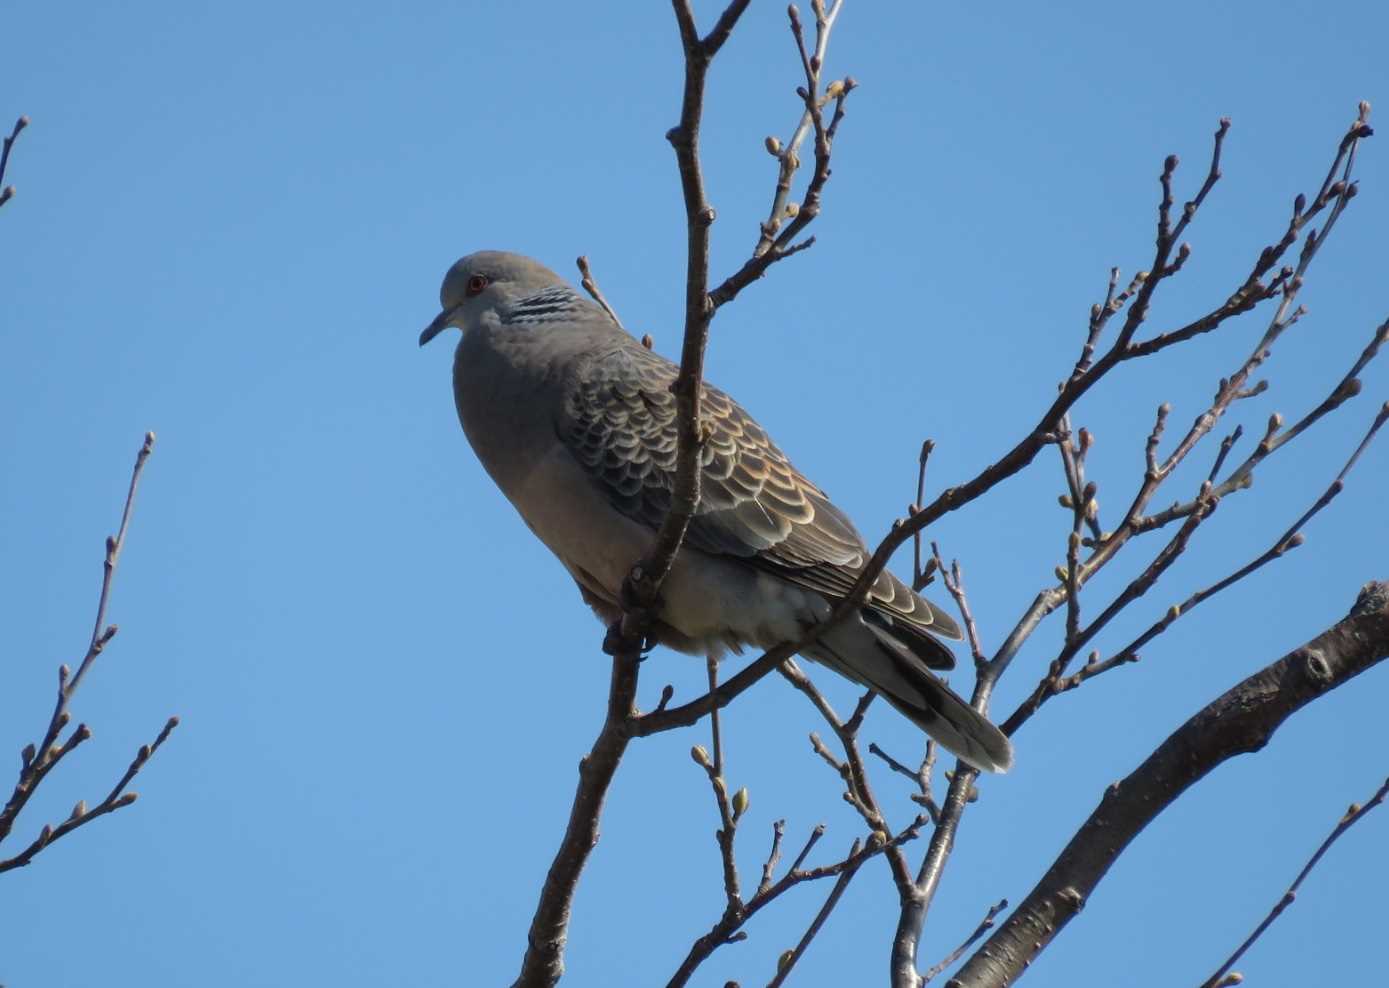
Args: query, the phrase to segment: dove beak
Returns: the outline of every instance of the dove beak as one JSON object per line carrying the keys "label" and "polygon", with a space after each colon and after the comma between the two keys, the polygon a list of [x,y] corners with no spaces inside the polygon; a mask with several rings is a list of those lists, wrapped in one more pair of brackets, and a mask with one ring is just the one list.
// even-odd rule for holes
{"label": "dove beak", "polygon": [[428,343],[442,331],[452,325],[452,321],[457,313],[457,308],[443,310],[420,334],[419,343],[421,347]]}

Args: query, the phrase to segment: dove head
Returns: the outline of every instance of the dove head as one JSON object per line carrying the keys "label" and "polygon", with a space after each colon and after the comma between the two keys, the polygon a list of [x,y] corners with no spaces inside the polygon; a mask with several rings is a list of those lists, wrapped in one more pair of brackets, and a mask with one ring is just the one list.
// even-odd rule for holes
{"label": "dove head", "polygon": [[465,331],[477,324],[483,315],[512,301],[564,282],[557,274],[539,263],[522,255],[499,251],[482,251],[462,257],[447,272],[440,290],[441,312],[420,335],[420,346],[424,345],[448,327],[456,327]]}

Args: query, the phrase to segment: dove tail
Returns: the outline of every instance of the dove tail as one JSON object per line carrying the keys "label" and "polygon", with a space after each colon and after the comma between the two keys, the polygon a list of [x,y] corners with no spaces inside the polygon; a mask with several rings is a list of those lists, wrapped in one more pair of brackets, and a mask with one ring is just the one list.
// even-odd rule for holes
{"label": "dove tail", "polygon": [[878,692],[885,700],[949,751],[982,771],[1007,772],[1013,764],[1012,743],[999,729],[926,669],[925,664],[885,630],[868,624],[852,622],[827,634],[807,656]]}

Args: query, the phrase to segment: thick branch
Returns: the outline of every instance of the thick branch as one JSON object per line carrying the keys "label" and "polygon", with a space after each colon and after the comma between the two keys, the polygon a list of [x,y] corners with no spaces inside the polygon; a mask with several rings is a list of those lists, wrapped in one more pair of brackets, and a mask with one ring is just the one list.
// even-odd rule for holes
{"label": "thick branch", "polygon": [[1096,809],[1026,899],[948,984],[962,988],[980,988],[1013,983],[1074,917],[1127,845],[1165,808],[1218,765],[1237,755],[1261,750],[1279,726],[1295,712],[1389,656],[1389,583],[1371,583],[1362,589],[1349,616],[1309,642],[1227,691],[1181,726],[1142,765],[1122,781],[1110,786]]}
{"label": "thick branch", "polygon": [[579,763],[580,778],[563,839],[549,869],[531,925],[522,969],[512,988],[556,985],[564,971],[563,957],[574,893],[581,873],[599,838],[599,822],[607,791],[631,736],[628,724],[634,715],[639,657],[634,655],[614,656],[607,712],[602,728],[589,753]]}
{"label": "thick branch", "polygon": [[715,215],[706,201],[698,154],[698,137],[703,108],[705,79],[710,62],[730,34],[750,0],[732,0],[706,38],[699,38],[689,0],[672,0],[686,60],[680,124],[667,135],[676,152],[686,210],[688,249],[685,326],[680,372],[673,388],[677,405],[678,464],[670,508],[649,552],[634,566],[624,585],[624,615],[610,631],[604,647],[613,657],[610,691],[605,722],[589,754],[580,762],[580,780],[564,836],[547,875],[528,936],[528,945],[515,986],[553,986],[563,974],[563,956],[575,887],[599,834],[599,822],[606,794],[633,732],[639,664],[660,600],[660,588],[673,563],[699,500],[699,454],[702,443],[699,410],[705,348],[714,307],[707,296],[709,229]]}
{"label": "thick branch", "polygon": [[[699,414],[705,352],[710,322],[715,308],[708,294],[710,228],[716,215],[706,196],[699,156],[699,140],[707,72],[714,56],[730,34],[750,0],[732,0],[707,38],[699,38],[689,0],[672,0],[684,51],[685,70],[680,122],[666,134],[676,154],[686,215],[687,257],[685,296],[685,321],[679,374],[672,388],[677,406],[677,465],[670,506],[651,549],[634,568],[627,581],[634,600],[649,612],[658,604],[660,586],[668,574],[699,501],[702,434]],[[630,611],[623,620],[623,634],[628,640],[644,638],[645,629]]]}

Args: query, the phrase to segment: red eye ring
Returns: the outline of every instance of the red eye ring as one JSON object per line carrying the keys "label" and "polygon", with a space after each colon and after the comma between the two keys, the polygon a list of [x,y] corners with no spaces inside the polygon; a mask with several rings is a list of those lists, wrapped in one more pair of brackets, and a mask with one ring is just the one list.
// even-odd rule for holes
{"label": "red eye ring", "polygon": [[465,292],[468,297],[473,297],[481,293],[488,286],[488,279],[482,275],[474,275],[469,278],[466,287]]}

